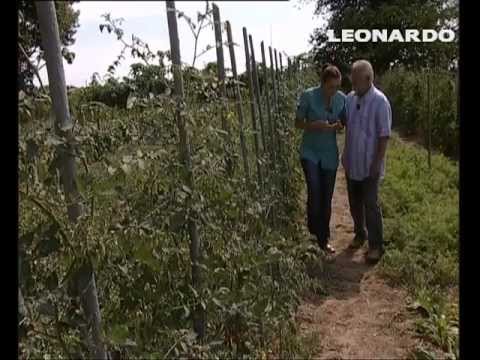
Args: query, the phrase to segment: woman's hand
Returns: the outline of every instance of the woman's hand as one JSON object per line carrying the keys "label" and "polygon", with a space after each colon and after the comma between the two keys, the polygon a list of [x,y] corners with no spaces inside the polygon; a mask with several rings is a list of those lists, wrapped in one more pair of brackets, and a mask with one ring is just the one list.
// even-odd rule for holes
{"label": "woman's hand", "polygon": [[314,120],[316,121],[308,122],[296,122],[296,127],[299,128],[306,130],[304,131],[315,132],[335,131],[339,131],[344,128],[340,121],[336,121],[335,123],[330,123],[324,120]]}
{"label": "woman's hand", "polygon": [[338,131],[340,131],[344,129],[344,127],[342,123],[338,120],[332,125],[334,125],[334,129]]}
{"label": "woman's hand", "polygon": [[314,131],[336,131],[338,126],[335,124],[331,124],[326,121],[322,120],[317,120],[310,123],[309,124],[306,128],[307,130]]}
{"label": "woman's hand", "polygon": [[323,120],[316,120],[311,123],[311,129],[314,130],[326,130],[331,128],[331,126],[327,121]]}

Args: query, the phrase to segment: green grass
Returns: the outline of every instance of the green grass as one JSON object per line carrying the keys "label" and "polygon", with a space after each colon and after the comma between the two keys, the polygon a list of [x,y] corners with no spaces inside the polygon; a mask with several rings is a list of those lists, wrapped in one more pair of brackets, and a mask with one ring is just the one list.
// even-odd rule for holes
{"label": "green grass", "polygon": [[458,164],[442,155],[434,155],[432,159],[432,169],[428,168],[426,150],[418,146],[405,143],[395,136],[390,143],[387,153],[387,173],[381,192],[381,199],[384,216],[385,239],[387,244],[387,251],[381,265],[383,274],[396,284],[408,287],[413,300],[412,309],[425,316],[418,319],[417,330],[420,336],[428,341],[433,348],[439,349],[449,356],[458,356],[458,261],[459,233],[459,193]]}

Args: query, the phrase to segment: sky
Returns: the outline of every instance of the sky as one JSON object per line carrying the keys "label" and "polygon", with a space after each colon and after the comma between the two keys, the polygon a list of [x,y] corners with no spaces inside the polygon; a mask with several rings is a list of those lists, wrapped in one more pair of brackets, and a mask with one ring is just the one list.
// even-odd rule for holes
{"label": "sky", "polygon": [[[74,8],[80,10],[79,27],[75,36],[76,42],[69,49],[75,53],[75,59],[71,65],[64,61],[65,76],[67,85],[83,86],[90,81],[93,73],[97,72],[102,76],[106,74],[108,67],[116,60],[123,46],[114,33],[100,32],[99,25],[105,22],[101,15],[109,12],[112,18],[123,18],[124,41],[130,42],[132,33],[148,44],[153,52],[170,50],[165,1],[83,1],[74,4]],[[326,20],[314,15],[315,1],[290,0],[286,1],[217,1],[222,22],[229,20],[232,28],[233,41],[239,45],[235,47],[237,67],[239,74],[245,70],[245,58],[242,28],[246,26],[248,33],[253,36],[256,60],[261,60],[260,42],[264,40],[265,46],[270,46],[291,56],[310,50],[309,38],[314,29],[323,25]],[[185,20],[177,18],[182,62],[192,64],[194,49],[194,37]],[[205,1],[176,1],[176,8],[196,21],[198,11],[205,12]],[[198,44],[198,53],[215,43],[213,27],[206,27],[200,34]],[[143,61],[131,57],[127,50],[124,59],[114,75],[120,77],[128,75],[130,64]],[[203,68],[209,61],[216,61],[216,53],[214,48],[197,59],[196,67]],[[228,48],[224,47],[225,65],[230,69],[230,60]],[[46,66],[41,71],[42,82],[48,84]],[[287,59],[283,55],[284,67]],[[226,42],[226,32],[222,39]],[[267,64],[269,59],[267,47]]]}

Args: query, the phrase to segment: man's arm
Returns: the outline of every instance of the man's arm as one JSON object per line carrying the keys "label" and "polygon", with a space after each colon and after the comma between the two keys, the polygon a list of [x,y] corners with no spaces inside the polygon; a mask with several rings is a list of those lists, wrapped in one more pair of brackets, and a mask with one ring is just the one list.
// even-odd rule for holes
{"label": "man's arm", "polygon": [[[347,134],[345,134],[344,141],[344,145],[343,150],[341,156],[341,162],[344,169],[346,175],[348,176],[347,172],[348,172],[347,166],[346,157],[348,146],[348,138]],[[346,124],[346,119],[344,119],[344,123],[341,125],[346,126],[343,124]]]}
{"label": "man's arm", "polygon": [[372,163],[371,175],[373,176],[377,176],[380,172],[381,165],[386,153],[387,145],[389,138],[388,136],[383,136],[385,137],[380,137],[378,140],[377,149],[375,153],[375,156]]}
{"label": "man's arm", "polygon": [[390,105],[386,99],[379,107],[377,112],[375,116],[377,132],[378,140],[377,148],[374,157],[371,168],[370,175],[375,176],[379,175],[381,166],[386,153],[387,145],[389,139],[391,135],[391,130],[392,114]]}

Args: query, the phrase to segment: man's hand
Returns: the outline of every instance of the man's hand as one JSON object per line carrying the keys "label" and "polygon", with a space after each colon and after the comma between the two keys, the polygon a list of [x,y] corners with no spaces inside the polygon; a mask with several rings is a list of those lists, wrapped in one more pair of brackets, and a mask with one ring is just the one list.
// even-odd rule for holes
{"label": "man's hand", "polygon": [[375,156],[370,168],[370,177],[376,178],[380,175],[380,171],[382,163],[383,160],[385,156],[388,139],[388,137],[381,137],[379,139],[376,156]]}

